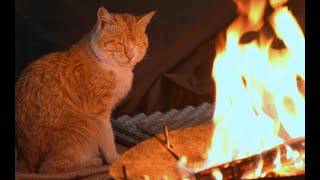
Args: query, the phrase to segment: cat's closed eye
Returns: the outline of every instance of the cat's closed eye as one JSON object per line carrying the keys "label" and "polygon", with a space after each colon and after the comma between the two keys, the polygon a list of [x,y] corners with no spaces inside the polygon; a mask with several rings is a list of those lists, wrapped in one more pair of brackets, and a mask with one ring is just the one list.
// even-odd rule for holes
{"label": "cat's closed eye", "polygon": [[121,52],[124,51],[126,46],[124,46],[126,45],[122,43],[117,41],[114,41],[113,44],[113,48],[111,48],[115,51]]}
{"label": "cat's closed eye", "polygon": [[123,44],[123,43],[115,41],[115,43],[124,47],[126,46]]}
{"label": "cat's closed eye", "polygon": [[109,45],[110,44],[114,43],[116,41],[112,40],[107,40],[109,41],[106,41],[102,43],[103,47],[105,47]]}
{"label": "cat's closed eye", "polygon": [[136,47],[140,47],[146,45],[143,43],[138,43],[137,42]]}

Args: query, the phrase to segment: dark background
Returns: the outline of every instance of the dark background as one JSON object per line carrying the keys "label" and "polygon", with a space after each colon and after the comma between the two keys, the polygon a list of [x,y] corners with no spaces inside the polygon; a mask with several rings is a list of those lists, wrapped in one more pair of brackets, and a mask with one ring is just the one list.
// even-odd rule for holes
{"label": "dark background", "polygon": [[[78,42],[84,34],[88,32],[96,22],[96,14],[98,7],[102,5],[111,12],[118,13],[130,13],[136,15],[144,14],[153,10],[157,12],[148,27],[147,32],[150,44],[147,54],[148,58],[137,65],[134,71],[135,75],[132,89],[126,98],[114,112],[114,116],[125,114],[134,115],[142,112],[148,114],[158,111],[166,111],[172,108],[180,109],[190,105],[198,105],[204,102],[214,102],[214,84],[211,79],[211,72],[215,48],[214,44],[217,33],[224,29],[236,14],[236,9],[232,0],[123,0],[110,0],[104,1],[82,0],[15,0],[15,74],[16,80],[25,66],[42,55],[54,51],[66,50],[74,43]],[[305,8],[304,0],[290,0],[290,7],[297,18],[304,31]]]}

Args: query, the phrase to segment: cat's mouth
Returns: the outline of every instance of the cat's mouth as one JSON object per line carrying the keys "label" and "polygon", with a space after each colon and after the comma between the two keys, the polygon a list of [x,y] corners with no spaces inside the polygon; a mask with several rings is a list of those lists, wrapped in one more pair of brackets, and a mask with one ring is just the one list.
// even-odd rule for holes
{"label": "cat's mouth", "polygon": [[126,67],[133,68],[137,63],[138,62],[131,60],[130,62],[129,60],[123,61],[119,60],[115,60],[115,63],[120,67]]}

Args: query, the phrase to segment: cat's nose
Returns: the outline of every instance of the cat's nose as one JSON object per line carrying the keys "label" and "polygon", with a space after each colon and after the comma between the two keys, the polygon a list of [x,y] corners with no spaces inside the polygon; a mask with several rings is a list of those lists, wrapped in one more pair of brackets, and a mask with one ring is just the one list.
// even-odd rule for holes
{"label": "cat's nose", "polygon": [[127,49],[126,53],[127,57],[130,61],[132,60],[134,56],[134,52],[133,49]]}

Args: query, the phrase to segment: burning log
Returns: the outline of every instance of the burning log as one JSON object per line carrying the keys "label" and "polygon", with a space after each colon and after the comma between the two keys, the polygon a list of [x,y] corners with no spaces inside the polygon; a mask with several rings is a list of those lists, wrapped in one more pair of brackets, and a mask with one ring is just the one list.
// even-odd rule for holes
{"label": "burning log", "polygon": [[[250,173],[254,173],[258,169],[259,163],[263,163],[261,168],[259,170],[261,175],[261,172],[266,172],[263,174],[268,176],[268,172],[273,172],[273,170],[277,168],[275,162],[277,161],[277,157],[280,161],[282,166],[293,166],[295,162],[304,161],[305,138],[298,138],[290,141],[285,144],[282,144],[267,151],[262,152],[261,154],[257,154],[246,158],[237,160],[230,162],[214,167],[201,171],[195,174],[196,180],[215,180],[217,179],[214,174],[214,172],[221,172],[218,174],[222,175],[223,179],[242,179]],[[304,174],[304,168],[299,171],[299,169],[291,175],[295,175]],[[299,157],[294,157],[292,154],[290,158],[288,155],[293,152],[298,152]],[[297,169],[293,167],[292,169]]]}

